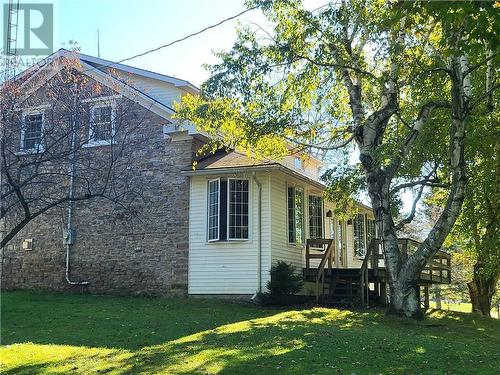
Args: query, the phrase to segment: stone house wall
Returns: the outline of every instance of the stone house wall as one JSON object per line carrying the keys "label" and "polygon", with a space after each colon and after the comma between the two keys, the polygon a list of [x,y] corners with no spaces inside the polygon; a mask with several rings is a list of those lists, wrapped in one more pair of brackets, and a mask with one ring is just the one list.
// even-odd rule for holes
{"label": "stone house wall", "polygon": [[[87,286],[70,286],[65,279],[65,266],[66,248],[63,244],[62,233],[66,220],[67,206],[60,206],[49,211],[28,224],[3,250],[2,259],[1,285],[4,290],[25,289],[72,290],[93,293],[134,295],[139,294],[150,295],[183,294],[187,293],[189,178],[180,174],[181,170],[189,168],[201,141],[187,137],[183,140],[173,141],[163,135],[164,119],[128,99],[124,99],[129,112],[133,114],[124,120],[126,125],[141,119],[139,126],[135,126],[132,136],[144,141],[126,150],[131,158],[132,179],[141,186],[141,194],[126,198],[118,204],[99,198],[75,203],[73,211],[73,227],[76,231],[76,243],[71,247],[70,266],[70,278],[74,281],[89,281]],[[33,251],[22,250],[23,239],[33,239]],[[88,148],[98,158],[108,146]],[[45,98],[42,91],[38,95],[38,102],[44,102]]]}

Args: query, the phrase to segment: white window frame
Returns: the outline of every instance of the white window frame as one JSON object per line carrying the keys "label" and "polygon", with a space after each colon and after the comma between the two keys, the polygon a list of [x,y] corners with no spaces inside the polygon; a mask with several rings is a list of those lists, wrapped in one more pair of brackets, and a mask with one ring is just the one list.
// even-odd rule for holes
{"label": "white window frame", "polygon": [[321,202],[321,211],[320,215],[321,221],[321,230],[322,234],[321,238],[325,238],[325,221],[324,214],[325,216],[324,209],[324,201],[323,196],[316,194],[309,193],[308,196],[307,209],[308,207],[308,226],[309,238],[313,238],[311,237],[311,233],[310,218],[311,220],[310,213],[310,203],[311,205],[310,197],[313,197],[320,198]]}
{"label": "white window frame", "polygon": [[[220,219],[221,215],[220,210],[221,183],[220,177],[215,179],[211,179],[207,181],[207,242],[215,242],[220,240]],[[218,186],[217,215],[217,234],[216,238],[210,239],[210,184],[216,181],[218,182]]]}
{"label": "white window frame", "polygon": [[[287,242],[289,246],[298,246],[302,247],[305,243],[305,239],[306,235],[305,230],[305,222],[306,218],[305,209],[305,198],[306,196],[304,187],[299,185],[287,184],[286,187],[286,193],[285,197],[286,203],[286,220],[287,224],[286,229],[287,227],[286,236]],[[302,234],[301,242],[290,242],[289,234],[290,230],[289,211],[288,201],[289,199],[288,192],[290,188],[294,188],[294,200],[295,198],[295,192],[298,188],[302,193]],[[295,221],[296,209],[294,203],[294,223]],[[294,238],[296,239],[296,232]]]}
{"label": "white window frame", "polygon": [[[251,188],[250,179],[246,178],[227,178],[227,204],[226,216],[227,223],[226,228],[227,232],[226,235],[227,241],[250,241],[250,236],[251,200]],[[230,224],[230,180],[243,181],[248,181],[248,213],[247,211],[248,218],[247,231],[248,229],[247,238],[231,238],[229,234],[230,232],[230,227],[229,222]]]}
{"label": "white window frame", "polygon": [[[355,215],[357,216],[351,220],[353,224],[352,226],[353,240],[353,248],[354,258],[359,259],[363,259],[366,257],[367,249],[367,218],[365,214],[360,213]],[[363,236],[364,252],[361,256],[356,253],[356,231],[355,227],[356,227],[355,221],[360,217],[364,218],[363,219]]]}
{"label": "white window frame", "polygon": [[[85,147],[90,147],[111,145],[116,134],[115,119],[116,121],[116,105],[114,101],[107,101],[103,100],[95,100],[95,104],[92,105],[90,109],[89,127],[88,132],[88,141],[85,145]],[[104,108],[107,107],[111,107],[111,138],[108,140],[93,140],[92,137],[95,109],[100,108]]]}
{"label": "white window frame", "polygon": [[[45,123],[45,112],[43,108],[37,107],[38,108],[33,108],[22,111],[22,116],[21,123],[22,123],[20,131],[20,146],[19,153],[21,154],[26,153],[24,154],[35,153],[40,153],[44,151],[44,147],[43,143]],[[38,148],[34,148],[28,149],[24,147],[25,135],[26,122],[25,121],[27,116],[31,115],[41,115],[42,117],[41,133],[40,138],[40,144]]]}
{"label": "white window frame", "polygon": [[301,157],[299,156],[295,156],[294,159],[294,165],[295,169],[302,171],[304,170],[303,161]]}

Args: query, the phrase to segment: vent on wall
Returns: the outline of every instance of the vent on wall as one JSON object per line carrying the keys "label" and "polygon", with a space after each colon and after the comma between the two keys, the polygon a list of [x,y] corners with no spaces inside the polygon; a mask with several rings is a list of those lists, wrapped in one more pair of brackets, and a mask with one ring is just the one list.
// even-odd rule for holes
{"label": "vent on wall", "polygon": [[22,244],[22,249],[26,251],[32,251],[33,249],[33,239],[25,239]]}

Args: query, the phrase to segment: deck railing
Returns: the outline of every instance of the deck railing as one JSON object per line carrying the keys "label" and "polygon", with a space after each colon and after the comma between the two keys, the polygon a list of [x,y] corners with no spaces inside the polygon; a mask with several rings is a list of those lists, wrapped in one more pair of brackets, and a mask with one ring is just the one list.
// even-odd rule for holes
{"label": "deck railing", "polygon": [[[369,304],[369,269],[371,269],[375,278],[377,278],[381,270],[385,271],[384,258],[382,252],[382,241],[379,239],[375,239],[370,242],[360,270],[360,292],[363,304]],[[427,264],[423,269],[420,276],[421,281],[432,283],[451,283],[451,255],[441,250],[439,250]],[[404,261],[415,252],[421,243],[415,240],[408,238],[402,238],[397,240]]]}

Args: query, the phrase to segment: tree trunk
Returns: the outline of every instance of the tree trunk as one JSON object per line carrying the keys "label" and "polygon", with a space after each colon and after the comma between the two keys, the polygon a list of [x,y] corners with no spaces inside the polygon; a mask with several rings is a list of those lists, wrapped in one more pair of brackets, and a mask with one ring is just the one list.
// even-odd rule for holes
{"label": "tree trunk", "polygon": [[479,275],[475,273],[472,281],[467,284],[472,305],[472,312],[485,316],[491,316],[491,305],[492,297],[494,293],[496,281],[494,278],[484,278]]}
{"label": "tree trunk", "polygon": [[420,301],[419,288],[416,282],[399,281],[390,289],[390,296],[389,313],[391,314],[418,319],[423,319],[424,315],[420,307]]}

